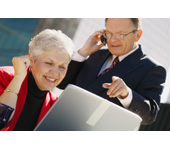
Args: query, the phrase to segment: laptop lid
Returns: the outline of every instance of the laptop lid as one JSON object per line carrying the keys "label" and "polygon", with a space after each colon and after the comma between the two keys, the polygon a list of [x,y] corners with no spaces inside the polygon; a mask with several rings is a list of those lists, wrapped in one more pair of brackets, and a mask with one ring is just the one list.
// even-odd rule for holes
{"label": "laptop lid", "polygon": [[137,115],[115,104],[92,93],[74,85],[69,84],[51,108],[40,122],[34,130],[37,131],[123,131],[127,131],[138,130],[140,126],[142,119]]}

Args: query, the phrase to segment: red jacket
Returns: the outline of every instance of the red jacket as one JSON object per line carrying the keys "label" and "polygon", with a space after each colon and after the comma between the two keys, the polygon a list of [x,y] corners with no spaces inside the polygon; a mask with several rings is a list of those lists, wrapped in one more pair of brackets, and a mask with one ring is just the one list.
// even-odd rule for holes
{"label": "red jacket", "polygon": [[[18,94],[18,97],[15,111],[14,115],[12,119],[1,131],[12,131],[14,128],[24,106],[26,98],[28,87],[28,73],[25,79],[22,84],[21,88]],[[14,68],[11,66],[3,66],[5,67],[0,67],[0,96],[3,93],[6,88],[13,78],[14,76]],[[47,94],[44,102],[36,125],[37,125],[47,112],[51,107],[53,104],[57,99],[57,98],[53,93],[49,91]]]}

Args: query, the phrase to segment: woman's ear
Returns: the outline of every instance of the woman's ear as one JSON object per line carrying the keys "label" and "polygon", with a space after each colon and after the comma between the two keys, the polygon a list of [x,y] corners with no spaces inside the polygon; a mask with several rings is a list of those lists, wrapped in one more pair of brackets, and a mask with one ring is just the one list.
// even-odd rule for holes
{"label": "woman's ear", "polygon": [[144,30],[140,29],[136,32],[136,42],[138,42],[141,37],[143,33],[143,31]]}
{"label": "woman's ear", "polygon": [[31,52],[28,54],[30,62],[30,68],[34,62],[34,58],[32,54],[32,52]]}

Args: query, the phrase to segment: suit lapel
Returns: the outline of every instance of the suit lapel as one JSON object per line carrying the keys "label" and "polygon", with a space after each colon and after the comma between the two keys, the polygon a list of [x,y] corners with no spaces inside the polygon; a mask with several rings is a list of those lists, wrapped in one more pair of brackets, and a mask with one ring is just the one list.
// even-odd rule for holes
{"label": "suit lapel", "polygon": [[[102,91],[105,90],[102,86],[103,83],[111,83],[112,81],[112,76],[117,76],[123,79],[125,77],[130,73],[132,73],[138,69],[143,66],[140,61],[140,60],[143,55],[143,54],[140,48],[133,53],[127,57],[121,62],[116,65],[113,69],[97,79],[96,78],[96,72],[95,75],[95,80],[93,75],[93,81],[90,81],[92,82],[87,84],[86,89],[92,92],[97,94]],[[89,76],[92,75],[92,74],[89,74]],[[101,69],[101,66],[100,67]],[[90,80],[90,77],[89,78]]]}
{"label": "suit lapel", "polygon": [[102,51],[97,54],[96,53],[95,59],[93,59],[89,61],[87,62],[89,63],[85,63],[85,64],[82,71],[84,71],[81,74],[81,79],[79,80],[79,84],[81,84],[80,86],[84,88],[86,88],[91,84],[96,81],[97,77],[98,74],[101,68],[108,57],[109,57],[110,53],[107,49],[107,51],[105,50]]}

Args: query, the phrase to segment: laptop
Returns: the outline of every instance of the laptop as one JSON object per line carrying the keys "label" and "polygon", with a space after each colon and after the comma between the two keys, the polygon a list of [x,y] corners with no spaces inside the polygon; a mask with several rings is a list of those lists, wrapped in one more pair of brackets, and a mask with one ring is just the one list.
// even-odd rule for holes
{"label": "laptop", "polygon": [[129,131],[138,130],[140,126],[142,119],[137,115],[109,101],[90,92],[74,85],[69,84],[66,88],[62,93],[58,99],[47,113],[34,130],[37,131]]}

